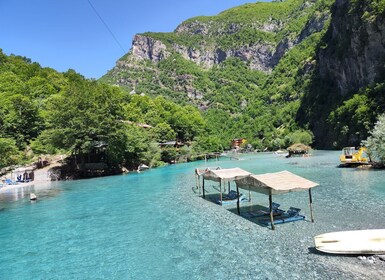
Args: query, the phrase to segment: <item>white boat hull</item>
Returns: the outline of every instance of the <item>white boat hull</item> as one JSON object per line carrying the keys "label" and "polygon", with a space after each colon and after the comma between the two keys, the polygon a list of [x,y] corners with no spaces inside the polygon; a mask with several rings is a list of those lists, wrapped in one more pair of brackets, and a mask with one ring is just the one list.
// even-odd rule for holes
{"label": "white boat hull", "polygon": [[374,229],[372,230],[365,230],[347,231],[335,232],[327,233],[319,235],[314,238],[315,244],[316,249],[323,252],[337,254],[385,254],[385,229]]}

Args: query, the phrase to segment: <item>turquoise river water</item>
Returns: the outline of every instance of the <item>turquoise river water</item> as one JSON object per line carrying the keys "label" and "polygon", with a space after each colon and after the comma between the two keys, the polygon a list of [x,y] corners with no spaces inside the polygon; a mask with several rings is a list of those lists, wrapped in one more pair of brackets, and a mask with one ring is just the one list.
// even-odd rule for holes
{"label": "turquoise river water", "polygon": [[[331,231],[385,228],[385,171],[378,171],[359,169],[337,168],[339,152],[315,151],[311,157],[286,159],[270,153],[260,153],[246,156],[238,160],[226,160],[180,164],[125,175],[77,181],[54,182],[46,186],[31,186],[0,192],[0,279],[280,279],[385,279],[385,262],[377,259],[374,263],[361,260],[354,256],[337,256],[318,253],[314,248],[313,239],[315,235]],[[256,174],[287,170],[321,184],[313,190],[313,203],[315,223],[309,222],[308,192],[298,192],[275,196],[274,201],[280,203],[283,210],[292,206],[301,208],[307,217],[305,221],[277,225],[274,231],[234,213],[234,206],[220,206],[199,196],[193,189],[196,185],[194,168],[216,167],[226,168],[239,167]],[[268,206],[268,196],[253,193],[253,205]],[[217,184],[207,183],[208,196],[217,194]],[[30,202],[29,192],[37,193],[38,202]],[[252,206],[247,202],[242,204],[242,211],[246,212]]]}

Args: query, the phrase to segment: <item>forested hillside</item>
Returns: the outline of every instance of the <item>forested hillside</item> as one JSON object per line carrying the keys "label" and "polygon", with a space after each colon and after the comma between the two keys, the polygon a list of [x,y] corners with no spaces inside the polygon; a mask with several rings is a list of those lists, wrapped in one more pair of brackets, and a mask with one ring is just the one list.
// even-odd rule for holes
{"label": "forested hillside", "polygon": [[114,68],[100,80],[119,86],[132,93],[166,97],[180,104],[190,103],[200,108],[212,132],[221,138],[222,143],[236,137],[246,137],[257,149],[285,147],[293,135],[303,134],[307,140],[312,132],[315,136],[314,146],[321,148],[339,148],[345,145],[358,145],[366,136],[382,106],[375,105],[381,101],[381,82],[385,62],[383,57],[384,37],[384,1],[349,0],[287,0],[268,3],[256,3],[246,4],[223,12],[216,16],[206,17],[202,16],[186,20],[170,33],[159,33],[149,32],[135,36],[131,51],[119,60]]}
{"label": "forested hillside", "polygon": [[[222,147],[217,139],[209,134],[203,118],[197,108],[189,105],[178,105],[161,97],[151,99],[145,96],[131,95],[117,87],[86,79],[72,69],[62,74],[50,68],[44,68],[24,57],[4,54],[0,51],[0,167],[29,162],[44,154],[64,153],[70,155],[77,165],[76,169],[82,170],[82,165],[89,163],[104,163],[106,168],[119,169],[123,166],[132,169],[143,163],[154,166],[173,160],[182,155],[193,157],[204,151],[221,151]],[[159,143],[177,139],[191,146],[176,151],[175,147],[160,149]]]}

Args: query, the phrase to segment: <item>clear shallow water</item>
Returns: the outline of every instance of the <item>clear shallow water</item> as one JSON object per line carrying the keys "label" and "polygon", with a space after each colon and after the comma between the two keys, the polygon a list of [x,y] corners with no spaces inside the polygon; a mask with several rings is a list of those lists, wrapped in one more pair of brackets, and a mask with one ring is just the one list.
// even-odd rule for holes
{"label": "clear shallow water", "polygon": [[[142,173],[87,180],[54,183],[49,187],[36,186],[12,191],[0,192],[0,279],[273,279],[284,277],[288,279],[385,279],[385,262],[370,264],[354,257],[319,254],[313,250],[313,236],[330,231],[377,228],[385,228],[385,171],[377,171],[337,168],[339,152],[328,152],[316,151],[312,157],[287,159],[269,154],[256,154],[239,161],[227,160],[181,164],[147,171]],[[199,197],[191,190],[195,185],[194,169],[217,166],[224,168],[239,167],[257,174],[261,173],[288,170],[321,184],[313,192],[315,223],[304,221],[280,225],[273,231],[232,213],[230,207],[222,207]],[[283,210],[291,206],[300,207],[305,214],[309,214],[307,191],[274,196],[274,201],[280,203]],[[268,206],[268,197],[261,194],[253,194],[253,204]],[[37,203],[31,203],[27,197],[31,190],[39,196]],[[215,193],[214,183],[208,183],[208,194]],[[242,211],[247,211],[251,206],[246,203],[242,205]]]}

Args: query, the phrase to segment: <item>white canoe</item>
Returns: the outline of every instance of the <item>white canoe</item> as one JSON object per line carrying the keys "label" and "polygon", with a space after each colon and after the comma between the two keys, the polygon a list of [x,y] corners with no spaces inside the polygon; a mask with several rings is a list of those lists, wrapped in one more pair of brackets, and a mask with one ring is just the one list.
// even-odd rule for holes
{"label": "white canoe", "polygon": [[347,231],[335,232],[327,233],[319,235],[314,238],[315,244],[316,249],[323,252],[337,254],[385,254],[385,229],[373,229],[371,230],[363,230]]}

